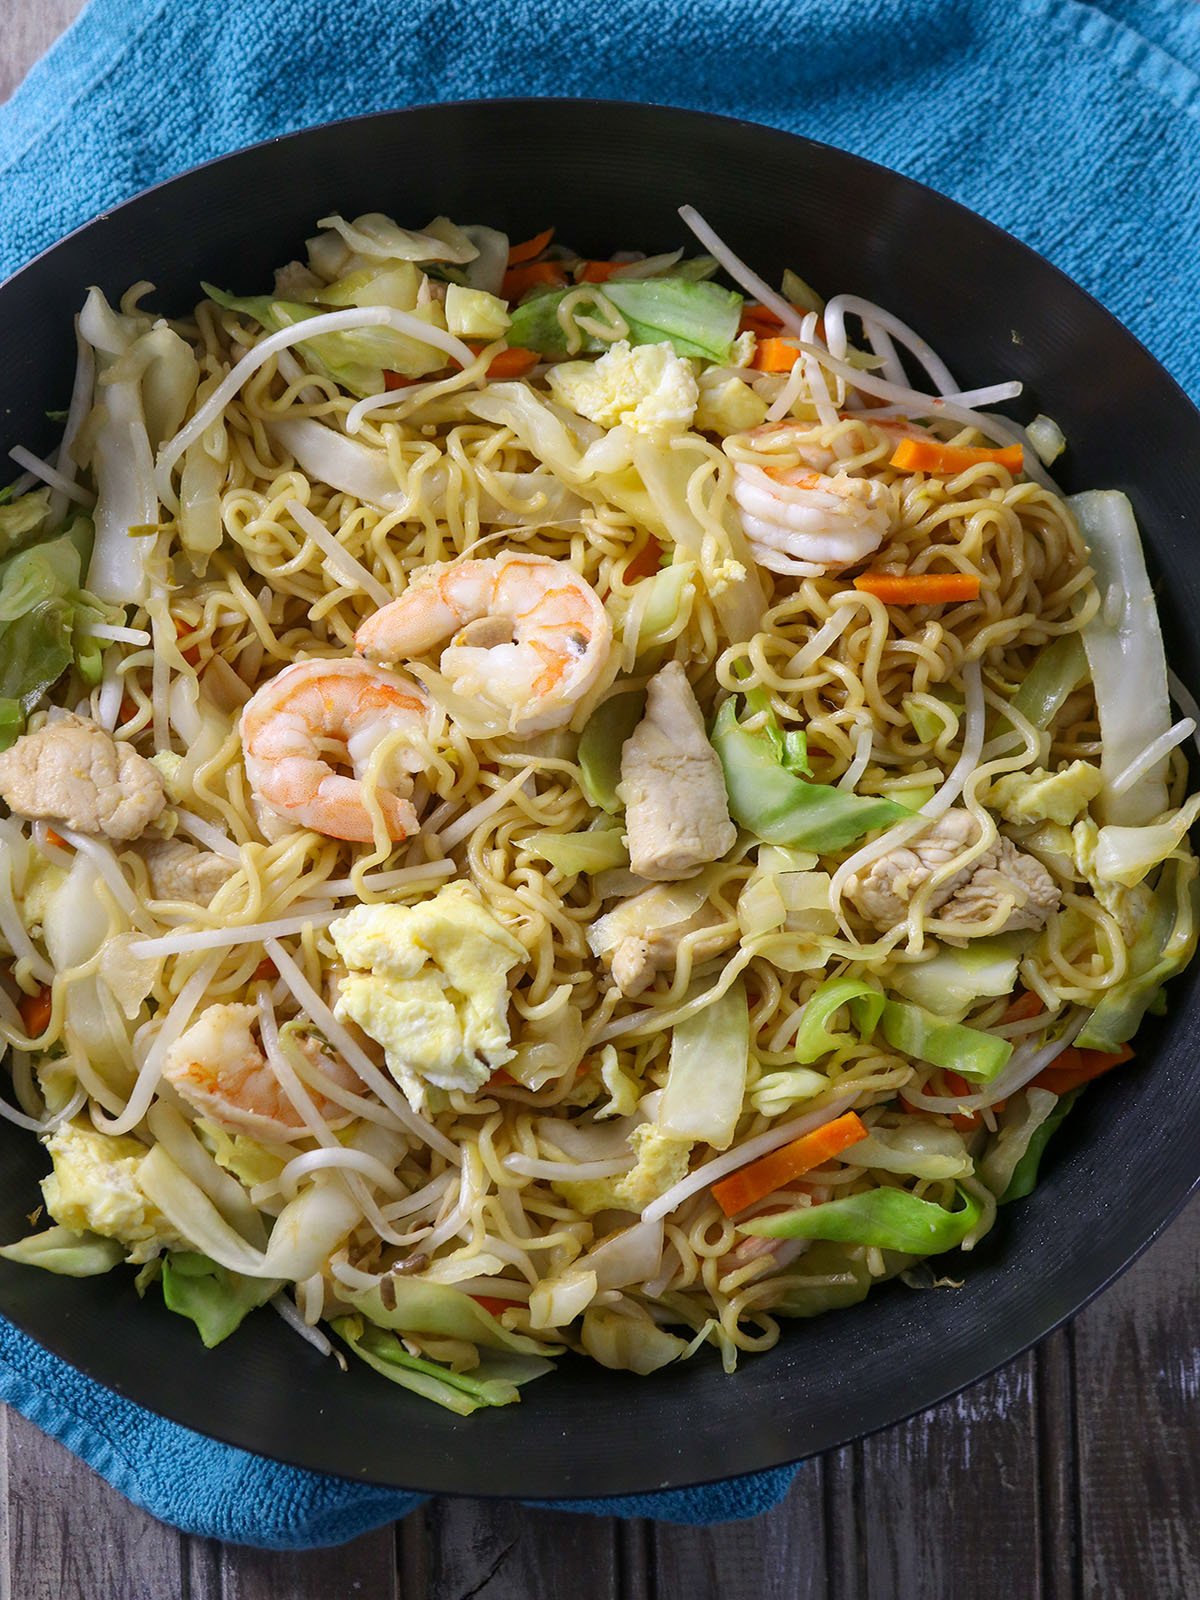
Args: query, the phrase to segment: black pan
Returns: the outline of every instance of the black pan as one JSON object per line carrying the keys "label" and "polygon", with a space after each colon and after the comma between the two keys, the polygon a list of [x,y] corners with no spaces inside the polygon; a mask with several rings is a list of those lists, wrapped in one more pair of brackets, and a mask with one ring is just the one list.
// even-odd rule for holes
{"label": "black pan", "polygon": [[[0,287],[0,447],[51,448],[55,433],[44,412],[65,406],[73,368],[71,318],[91,282],[114,297],[139,278],[156,282],[162,309],[191,307],[201,278],[247,293],[262,288],[326,212],[385,211],[414,226],[438,212],[528,235],[553,221],[563,239],[596,256],[632,246],[656,252],[687,242],[675,208],[689,200],[771,281],[789,264],[826,292],[855,291],[887,306],[926,335],[966,386],[1017,376],[1027,385],[1019,414],[1050,413],[1071,441],[1061,472],[1067,488],[1122,487],[1135,501],[1161,588],[1170,657],[1185,680],[1200,684],[1200,641],[1194,628],[1200,582],[1194,527],[1200,492],[1200,416],[1158,365],[1098,304],[1025,247],[937,193],[841,152],[747,123],[653,107],[592,102],[513,101],[435,106],[336,124],[256,147],[171,180],[79,230]],[[1055,1140],[1046,1177],[1030,1199],[1009,1208],[979,1251],[952,1264],[964,1287],[923,1293],[887,1285],[854,1309],[787,1325],[779,1345],[727,1378],[710,1354],[643,1380],[567,1358],[516,1406],[461,1420],[384,1382],[357,1362],[345,1376],[264,1310],[212,1353],[152,1294],[139,1303],[126,1270],[78,1283],[0,1262],[0,1311],[70,1362],[144,1406],[207,1434],[291,1463],[418,1490],[535,1497],[602,1496],[683,1485],[791,1462],[889,1424],[967,1385],[1041,1338],[1120,1273],[1180,1208],[1199,1175],[1200,1076],[1193,1063],[1200,967],[1171,985],[1170,1016],[1146,1030],[1137,1064],[1086,1094]],[[0,1123],[0,1237],[22,1235],[45,1163],[34,1138]]]}

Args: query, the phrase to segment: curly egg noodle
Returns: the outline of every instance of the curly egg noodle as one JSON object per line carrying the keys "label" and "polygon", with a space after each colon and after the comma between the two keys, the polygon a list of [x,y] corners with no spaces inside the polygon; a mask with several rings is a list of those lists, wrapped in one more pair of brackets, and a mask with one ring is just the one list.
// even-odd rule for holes
{"label": "curly egg noodle", "polygon": [[[847,345],[842,304],[763,296],[735,256],[721,261],[752,294],[739,340],[705,358],[676,331],[651,338],[619,290],[676,283],[677,267],[628,258],[608,284],[588,282],[572,253],[551,245],[492,284],[508,332],[475,336],[466,365],[436,357],[405,381],[350,383],[324,347],[283,320],[207,299],[171,330],[195,360],[195,390],[155,440],[145,364],[142,403],[159,460],[156,511],[133,534],[142,599],[100,593],[99,674],[72,664],[32,712],[12,752],[54,733],[65,707],[153,763],[166,791],[162,812],[138,838],[119,838],[5,789],[0,928],[12,962],[0,1008],[20,1121],[48,1144],[47,1232],[7,1248],[12,1258],[80,1275],[131,1260],[212,1343],[266,1298],[326,1354],[325,1324],[384,1375],[459,1411],[506,1402],[563,1347],[642,1373],[715,1345],[727,1366],[779,1339],[781,1319],[846,1305],[925,1258],[984,1237],[1003,1199],[1029,1192],[1045,1141],[1085,1081],[1126,1055],[1125,1042],[1194,945],[1184,724],[1103,701],[1097,659],[1119,631],[1120,586],[1096,583],[1095,514],[1067,505],[1016,425],[976,409],[917,337],[865,301],[849,303],[865,349]],[[509,733],[495,695],[457,685],[438,644],[387,665],[428,707],[424,722],[387,731],[354,768],[372,839],[361,844],[292,824],[251,788],[240,720],[248,699],[294,662],[354,659],[358,631],[432,564],[518,555],[563,562],[600,597],[614,634],[602,671],[555,728]],[[629,869],[620,794],[600,794],[596,750],[614,771],[648,688],[672,661],[681,665],[725,774],[737,843],[677,880],[650,882]],[[738,505],[738,473],[771,485],[867,482],[886,526],[870,556],[801,572],[765,566]],[[286,269],[318,305],[330,280],[402,268],[421,281],[410,315],[449,329],[466,251],[388,258],[382,218],[341,225],[353,262]],[[653,345],[683,393],[631,420],[643,386],[599,421],[570,407],[569,364],[611,362]],[[102,535],[113,471],[96,414],[127,380],[102,351],[76,434],[56,459]],[[788,795],[892,803],[838,834],[757,814],[735,767],[762,760]],[[881,916],[864,886],[954,818],[961,827],[940,863],[910,873],[897,916]],[[634,943],[671,933],[638,984],[625,984],[601,933],[641,895],[654,896]],[[474,995],[480,1040],[459,1072],[430,1068],[435,1015],[458,1027]],[[971,579],[959,600],[885,602],[862,574]],[[1123,715],[1141,723],[1142,766],[1124,787],[1106,756]],[[552,330],[521,367],[520,315],[558,291]],[[394,839],[383,811],[401,760],[417,831]],[[349,937],[355,908],[389,908],[369,957]],[[273,333],[279,344],[211,415],[208,400]],[[159,338],[139,284],[111,316]],[[734,1095],[719,1136],[679,1105]],[[1033,916],[1004,864],[1020,856],[1045,903]],[[1000,886],[968,921],[957,899],[989,871]],[[344,742],[322,730],[313,750],[333,771],[350,771]],[[903,439],[965,450],[904,466]],[[1039,805],[1040,786],[1065,773],[1083,795]],[[351,984],[367,983],[372,1010],[346,1011]],[[209,1053],[177,1070],[181,1038]],[[1119,802],[1162,786],[1140,816]],[[170,437],[204,424],[171,464]],[[1134,530],[1121,549],[1145,579]],[[622,701],[634,719],[604,732]]]}

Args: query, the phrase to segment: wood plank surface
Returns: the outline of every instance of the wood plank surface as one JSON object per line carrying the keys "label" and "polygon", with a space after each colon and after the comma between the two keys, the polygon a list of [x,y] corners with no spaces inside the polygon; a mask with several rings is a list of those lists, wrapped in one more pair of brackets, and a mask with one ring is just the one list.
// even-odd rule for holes
{"label": "wood plank surface", "polygon": [[1200,1298],[1200,1229],[1196,1202],[1128,1275],[1076,1319],[1073,1328],[1078,1454],[1077,1509],[1083,1592],[1115,1600],[1137,1600],[1141,1596],[1200,1597]]}
{"label": "wood plank surface", "polygon": [[84,0],[0,0],[0,101],[7,99],[29,68],[71,24],[83,8]]}
{"label": "wood plank surface", "polygon": [[[755,1521],[702,1530],[537,1511],[502,1503],[438,1500],[404,1521],[331,1551],[273,1553],[190,1538],[157,1523],[16,1413],[0,1412],[0,1600],[709,1600],[1097,1600],[1200,1600],[1200,1349],[1200,1202],[1195,1202],[1159,1243],[1066,1331],[946,1405],[805,1468],[784,1505]],[[81,9],[82,0],[0,0],[0,101]]]}

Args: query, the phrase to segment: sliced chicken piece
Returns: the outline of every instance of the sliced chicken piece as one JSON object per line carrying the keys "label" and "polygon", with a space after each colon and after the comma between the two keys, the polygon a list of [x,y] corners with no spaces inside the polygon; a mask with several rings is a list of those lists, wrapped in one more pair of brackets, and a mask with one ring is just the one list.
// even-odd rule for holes
{"label": "sliced chicken piece", "polygon": [[160,772],[126,742],[119,742],[93,721],[70,714],[46,724],[39,732],[25,735],[0,756],[0,796],[18,815],[57,822],[84,834],[101,834],[120,841],[138,838],[163,810],[166,798]]}
{"label": "sliced chicken piece", "polygon": [[[1035,857],[1018,850],[1011,841],[1000,836],[986,853],[950,874],[930,892],[925,914],[937,914],[943,922],[959,924],[959,931],[967,937],[975,926],[985,927],[1005,901],[1012,908],[1000,929],[988,928],[989,932],[1040,928],[1059,905],[1060,892],[1048,871]],[[968,810],[952,808],[916,838],[883,856],[848,881],[845,894],[865,918],[886,932],[906,919],[911,901],[930,879],[964,853],[979,837],[978,825]]]}
{"label": "sliced chicken piece", "polygon": [[620,793],[625,803],[630,865],[634,873],[650,880],[676,880],[691,877],[732,848],[737,831],[730,817],[720,761],[707,738],[702,714],[682,666],[673,660],[649,682],[646,715],[623,746]]}
{"label": "sliced chicken piece", "polygon": [[1032,855],[1021,851],[1007,838],[1001,836],[979,862],[968,879],[940,909],[940,918],[948,924],[960,925],[965,935],[974,926],[987,925],[1004,903],[1010,906],[1008,915],[998,932],[1040,929],[1058,908],[1061,900],[1060,889],[1044,865]]}
{"label": "sliced chicken piece", "polygon": [[181,839],[149,840],[141,846],[141,854],[147,865],[152,893],[155,899],[184,901],[205,906],[224,885],[236,869],[234,864],[210,851],[204,851]]}
{"label": "sliced chicken piece", "polygon": [[624,902],[593,925],[587,934],[592,951],[610,967],[615,984],[627,998],[633,998],[650,986],[658,972],[674,968],[682,939],[700,933],[693,946],[693,961],[699,963],[736,944],[740,934],[736,923],[724,921],[709,903],[682,905],[677,891],[653,888]]}

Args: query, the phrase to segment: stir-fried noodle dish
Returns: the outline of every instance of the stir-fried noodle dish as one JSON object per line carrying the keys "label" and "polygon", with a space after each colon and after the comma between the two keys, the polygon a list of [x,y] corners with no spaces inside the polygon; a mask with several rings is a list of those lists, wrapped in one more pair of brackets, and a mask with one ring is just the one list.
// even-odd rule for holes
{"label": "stir-fried noodle dish", "polygon": [[584,259],[550,231],[523,242],[441,217],[414,232],[379,214],[328,218],[265,294],[207,286],[189,318],[163,319],[145,282],[112,305],[92,288],[77,319],[77,375],[56,453],[11,452],[21,476],[0,499],[0,937],[6,950],[0,1016],[13,1084],[2,1113],[41,1139],[52,1165],[26,1236],[0,1255],[74,1277],[119,1270],[216,1344],[267,1303],[307,1342],[462,1414],[510,1402],[565,1349],[644,1375],[714,1345],[727,1368],[778,1341],[781,1321],[851,1304],[887,1278],[953,1293],[949,1251],[970,1251],[1035,1184],[1049,1139],[1093,1078],[1139,1072],[1132,1040],[1196,945],[1188,691],[1168,678],[1156,610],[1129,501],[1103,489],[1064,499],[1046,470],[1069,443],[1048,416],[1022,427],[988,408],[1017,397],[1017,383],[966,390],[924,339],[887,310],[848,293],[826,301],[790,270],[776,291],[686,206],[680,216],[707,253]]}

